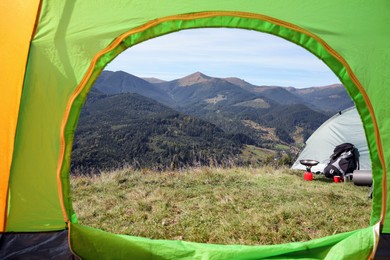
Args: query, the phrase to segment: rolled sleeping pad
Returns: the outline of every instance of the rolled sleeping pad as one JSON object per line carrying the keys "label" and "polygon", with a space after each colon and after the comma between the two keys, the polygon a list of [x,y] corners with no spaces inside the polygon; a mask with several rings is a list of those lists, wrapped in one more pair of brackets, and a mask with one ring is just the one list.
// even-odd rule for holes
{"label": "rolled sleeping pad", "polygon": [[353,173],[353,183],[358,186],[371,186],[373,181],[372,178],[372,171],[370,170],[355,170]]}

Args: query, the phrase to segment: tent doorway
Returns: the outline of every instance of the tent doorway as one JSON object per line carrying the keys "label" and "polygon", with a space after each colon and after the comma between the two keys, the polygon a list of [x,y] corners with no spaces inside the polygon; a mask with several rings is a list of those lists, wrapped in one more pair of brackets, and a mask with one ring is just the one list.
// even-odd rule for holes
{"label": "tent doorway", "polygon": [[[221,91],[235,91],[232,96],[226,92],[222,93],[214,92],[209,91],[206,96],[200,96],[202,97],[201,101],[206,101],[201,104],[204,105],[208,105],[208,111],[212,110],[210,109],[215,105],[219,105],[223,102],[226,102],[227,98],[230,101],[234,96],[238,96],[241,98],[246,98],[244,94],[250,93],[249,88],[253,88],[253,96],[245,100],[237,100],[233,103],[229,103],[225,105],[233,110],[238,114],[242,109],[246,109],[249,112],[253,111],[249,109],[257,110],[266,109],[270,110],[271,105],[275,106],[278,101],[283,103],[284,107],[275,109],[276,113],[271,113],[267,111],[268,115],[273,117],[277,117],[280,115],[280,111],[285,111],[285,115],[290,109],[290,111],[298,105],[301,110],[302,106],[298,102],[298,97],[294,93],[300,91],[292,88],[287,88],[287,85],[283,87],[269,86],[260,86],[252,85],[246,81],[240,80],[237,78],[233,79],[227,75],[224,77],[211,77],[210,75],[206,75],[202,73],[195,73],[188,76],[190,77],[182,77],[185,79],[176,79],[174,78],[171,80],[152,79],[148,78],[145,80],[138,77],[134,80],[134,75],[127,75],[122,72],[114,72],[104,71],[102,74],[102,78],[97,78],[96,84],[99,85],[99,91],[106,91],[106,93],[98,93],[98,95],[104,94],[107,95],[115,95],[115,98],[117,98],[121,91],[126,88],[125,84],[122,82],[129,82],[130,79],[135,81],[138,83],[135,83],[131,86],[133,91],[139,94],[144,93],[145,87],[148,91],[152,91],[154,88],[149,85],[145,83],[145,81],[151,83],[152,81],[157,82],[154,86],[162,85],[163,90],[168,91],[172,91],[172,89],[176,90],[177,92],[171,92],[172,95],[176,94],[180,90],[181,90],[180,94],[182,95],[181,99],[183,99],[190,95],[183,94],[183,89],[189,89],[192,85],[199,84],[196,86],[199,90],[201,87],[200,83],[204,84],[206,82],[210,81],[214,81],[219,83],[219,87]],[[274,159],[282,161],[283,160],[283,156],[287,154],[293,146],[291,144],[287,145],[288,143],[280,137],[278,137],[282,142],[274,144],[270,143],[269,139],[266,147],[256,147],[252,144],[247,146],[253,150],[245,152],[251,152],[252,156],[257,154],[255,153],[261,151],[263,152],[266,151],[270,151],[269,157],[270,155],[272,162],[267,162],[272,164]],[[246,119],[241,118],[240,122],[241,121],[254,128],[261,127],[262,130],[258,132],[266,132],[266,127],[260,125],[260,122],[256,122],[252,120],[249,120],[250,116],[247,116]],[[149,98],[158,97],[157,100],[155,101],[161,101],[164,103],[165,99],[165,95],[164,97],[158,90],[152,94],[150,92],[146,95],[149,95]],[[142,201],[141,205],[134,205],[135,208],[140,207],[147,211],[152,209],[154,205],[145,204]],[[96,95],[93,99],[95,107],[98,102],[103,101],[103,98],[101,95],[99,99]],[[304,108],[306,109],[304,113],[306,117],[310,113],[318,113],[317,111],[313,110],[313,112],[306,112],[308,111],[312,111],[308,108]],[[212,160],[216,162],[214,166],[220,166],[224,164],[223,160],[217,161],[219,160]],[[159,223],[167,223],[166,219],[170,219],[167,217],[163,217],[165,218],[159,220],[155,222]],[[124,183],[126,183],[126,178],[123,177],[122,173],[117,177]],[[289,242],[296,240],[300,240],[299,236],[291,236]],[[234,63],[234,59],[237,59],[237,55],[231,62],[231,65],[236,68],[239,68],[240,66]],[[199,50],[191,52],[196,53],[202,57],[208,57],[211,55],[206,55],[199,53]],[[199,114],[194,114],[193,116],[199,116],[200,109],[188,109],[187,107],[187,111],[195,110]],[[311,107],[319,106],[320,102],[319,103],[317,99],[316,102],[309,105]],[[299,216],[291,216],[300,212],[294,212],[288,218],[294,219],[295,218],[299,218]],[[286,50],[282,49],[278,49],[280,54],[286,55]],[[170,59],[167,59],[167,61],[171,62],[175,59],[172,54],[169,54]],[[114,214],[111,217],[115,215],[121,216],[123,218],[124,215],[129,213],[120,212],[122,213]],[[114,104],[115,108],[119,106],[119,102],[113,102],[111,99],[111,104]],[[221,81],[226,81],[227,86],[224,90]],[[113,124],[108,124],[111,128],[115,128],[120,129]],[[162,44],[164,51],[168,51],[166,49],[167,44]],[[125,109],[118,108],[117,114],[120,110],[122,114]],[[293,60],[297,59],[295,55],[289,62],[293,63]],[[102,212],[105,210],[91,210],[93,212]],[[279,92],[279,94],[272,95],[271,91]],[[75,141],[79,149],[80,145],[78,144],[77,135]],[[174,84],[177,83],[180,85],[178,88],[174,89],[175,88]],[[137,161],[134,166],[139,166],[141,162]],[[83,155],[87,155],[87,152],[80,152],[79,154]],[[301,238],[302,239],[307,239],[314,238],[314,236],[309,236],[311,237]],[[129,66],[130,68],[135,66],[140,63],[135,62],[133,66]],[[192,92],[191,98],[195,96],[196,92]],[[117,82],[112,85],[109,84],[110,80],[113,82]],[[165,105],[169,106],[171,102],[165,102]],[[91,105],[89,108],[89,114],[93,108]],[[87,136],[91,138],[91,132],[88,132]],[[106,154],[100,158],[108,158],[107,154]],[[254,117],[261,117],[258,112]],[[109,203],[107,201],[108,205],[112,205],[112,198]],[[262,53],[265,51],[263,50],[259,50],[256,52]],[[131,164],[134,162],[130,160],[126,163]],[[222,110],[224,106],[220,106],[218,110]],[[105,116],[105,118],[113,118],[113,116]],[[275,135],[277,135],[277,130],[273,129]],[[297,65],[290,64],[289,66],[297,67]],[[149,102],[148,108],[152,107],[151,103]],[[90,214],[87,211],[88,218],[91,218]],[[235,85],[238,81],[242,85]],[[295,96],[295,100],[298,104],[295,104],[293,99]],[[206,162],[203,161],[198,164],[201,165]],[[201,240],[196,242],[209,242]],[[203,70],[201,69],[193,69],[190,71],[197,70]],[[287,235],[278,235],[281,237],[283,236],[288,237]],[[268,58],[268,62],[273,59],[272,58]],[[159,65],[163,67],[167,67],[167,65]],[[117,76],[120,78],[115,78],[116,74],[120,74]],[[344,95],[347,95],[343,87]],[[270,133],[264,133],[269,137]],[[282,214],[283,209],[281,209],[279,213]],[[228,58],[225,53],[224,59]],[[368,213],[367,215],[366,222],[368,222]],[[182,58],[183,54],[180,54],[179,57]],[[144,165],[138,168],[143,168],[146,166]],[[216,120],[212,120],[213,123],[217,122]],[[141,82],[146,85],[141,86]],[[80,120],[83,120],[83,115],[82,115]],[[297,115],[294,120],[298,120]],[[297,139],[304,139],[303,135],[302,137]],[[203,166],[209,166],[211,165],[205,164]],[[332,89],[336,87],[334,86],[329,88]],[[286,216],[290,215],[287,211]],[[134,224],[134,226],[139,226],[141,225]],[[153,60],[150,61],[150,63],[153,64]],[[314,66],[310,66],[312,70],[315,65]],[[290,78],[293,73],[290,72]],[[329,111],[325,111],[323,113],[325,114]],[[134,173],[135,176],[140,173]],[[258,204],[260,205],[264,202],[260,202]],[[107,227],[113,225],[104,225]],[[334,233],[331,230],[329,234]],[[267,97],[263,96],[268,93]],[[102,127],[98,127],[96,128],[103,129]],[[197,40],[199,40],[199,36],[197,36]],[[301,58],[299,62],[303,62]],[[256,69],[256,71],[260,71],[260,69]],[[269,100],[267,104],[265,100]],[[136,152],[140,153],[143,151],[138,151]],[[112,231],[112,229],[108,229],[108,231]],[[131,136],[126,137],[131,139]],[[91,155],[96,156],[96,153]],[[143,88],[136,88],[140,86]],[[286,108],[288,104],[290,107]],[[193,124],[195,122],[190,120]],[[123,128],[123,121],[121,126]],[[128,50],[131,51],[132,47]],[[138,45],[142,47],[142,44]],[[271,44],[267,46],[269,48]],[[280,46],[279,44],[279,48],[283,48]],[[188,83],[182,83],[186,81]],[[333,81],[328,83],[334,83]],[[242,92],[238,92],[239,89]],[[95,92],[90,94],[96,94]],[[286,95],[289,95],[286,99]],[[262,102],[259,102],[261,98]],[[97,125],[95,123],[91,125]],[[192,154],[195,151],[191,151]],[[192,158],[190,161],[194,161]],[[96,161],[102,161],[101,159]],[[266,162],[260,162],[264,164]],[[221,175],[220,178],[224,178]],[[146,191],[149,188],[145,188]],[[88,201],[90,198],[88,195]],[[326,206],[322,207],[326,209]],[[360,212],[362,210],[356,210]],[[99,215],[99,213],[93,213]],[[140,233],[143,235],[146,233]],[[318,236],[324,236],[322,234]],[[158,238],[164,238],[163,236]],[[232,76],[237,76],[235,75],[229,75]],[[276,85],[274,84],[268,84],[271,85]],[[278,123],[281,124],[280,120]],[[146,133],[145,129],[143,132]],[[121,149],[118,145],[119,150]],[[161,228],[164,229],[163,225]],[[209,31],[214,31],[214,29]],[[228,41],[227,39],[223,41]],[[317,61],[321,63],[318,59]],[[153,76],[152,74],[148,76]],[[175,99],[180,100],[180,98]],[[310,118],[315,118],[314,116]],[[108,150],[107,148],[103,150]],[[141,156],[144,158],[146,156]],[[207,159],[210,157],[208,155]],[[269,160],[269,158],[264,158]],[[140,234],[139,232],[135,234]],[[282,242],[287,242],[286,240]],[[319,107],[316,108],[319,110]],[[129,221],[133,222],[134,220]],[[258,34],[257,32],[254,34]],[[323,88],[324,90],[327,88]],[[199,100],[196,102],[200,102]],[[302,120],[302,118],[298,119]],[[306,120],[308,118],[304,118]],[[194,125],[192,128],[194,129]],[[287,139],[289,138],[283,137]],[[75,156],[76,158],[79,156]],[[119,210],[123,210],[123,208]],[[145,57],[142,58],[146,59]],[[205,95],[204,93],[201,94]],[[140,112],[139,110],[136,111]],[[302,135],[302,128],[301,133]],[[232,120],[232,118],[229,119]],[[179,154],[179,152],[176,153]],[[105,216],[99,216],[104,217]]]}

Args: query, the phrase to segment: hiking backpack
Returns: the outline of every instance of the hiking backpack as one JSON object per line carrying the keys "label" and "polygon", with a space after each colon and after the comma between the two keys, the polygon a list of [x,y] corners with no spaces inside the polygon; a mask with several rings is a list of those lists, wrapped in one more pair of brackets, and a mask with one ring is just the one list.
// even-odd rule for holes
{"label": "hiking backpack", "polygon": [[359,156],[358,149],[354,147],[354,145],[350,143],[344,143],[335,147],[333,153],[330,157],[330,160],[328,164],[324,169],[324,173],[327,178],[332,178],[335,176],[344,176],[349,173],[353,173],[354,170],[359,169]]}

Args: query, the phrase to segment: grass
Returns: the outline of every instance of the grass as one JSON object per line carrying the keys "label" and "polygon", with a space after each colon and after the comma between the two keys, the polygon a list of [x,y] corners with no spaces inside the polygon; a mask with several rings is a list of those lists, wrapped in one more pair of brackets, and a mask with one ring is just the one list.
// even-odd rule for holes
{"label": "grass", "polygon": [[290,149],[289,146],[281,144],[276,144],[275,147],[275,149],[279,150],[283,150],[286,151]]}
{"label": "grass", "polygon": [[253,145],[245,145],[241,155],[240,156],[240,160],[244,162],[248,162],[251,164],[249,165],[264,164],[268,160],[272,160],[276,156],[276,152],[274,151],[263,148],[257,147]]}
{"label": "grass", "polygon": [[323,177],[317,176],[310,182],[303,180],[303,173],[286,169],[276,169],[268,167],[258,168],[237,168],[225,169],[204,167],[171,172],[136,171],[129,169],[101,173],[98,177],[72,176],[71,183],[74,207],[80,223],[115,233],[146,237],[156,239],[169,239],[208,243],[257,245],[262,244],[274,244],[308,240],[369,226],[371,202],[367,197],[370,188],[355,186],[351,183],[332,183]]}
{"label": "grass", "polygon": [[270,156],[274,156],[277,154],[273,151],[268,149],[257,147],[253,145],[245,145],[243,153],[246,154],[250,154],[245,156],[249,157],[252,156],[264,160],[268,157]]}

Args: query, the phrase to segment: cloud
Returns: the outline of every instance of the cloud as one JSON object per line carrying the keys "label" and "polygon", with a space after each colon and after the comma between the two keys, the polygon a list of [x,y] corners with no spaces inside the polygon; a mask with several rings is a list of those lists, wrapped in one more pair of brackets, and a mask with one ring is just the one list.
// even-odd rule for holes
{"label": "cloud", "polygon": [[130,48],[124,52],[108,65],[106,69],[111,70],[122,70],[137,76],[146,77],[153,77],[170,80],[185,76],[196,71],[200,71],[211,76],[220,77],[238,77],[258,85],[273,85],[302,87],[326,85],[340,82],[337,78],[322,61],[301,47],[275,36],[248,30],[234,29],[194,29],[173,33],[146,41]]}

